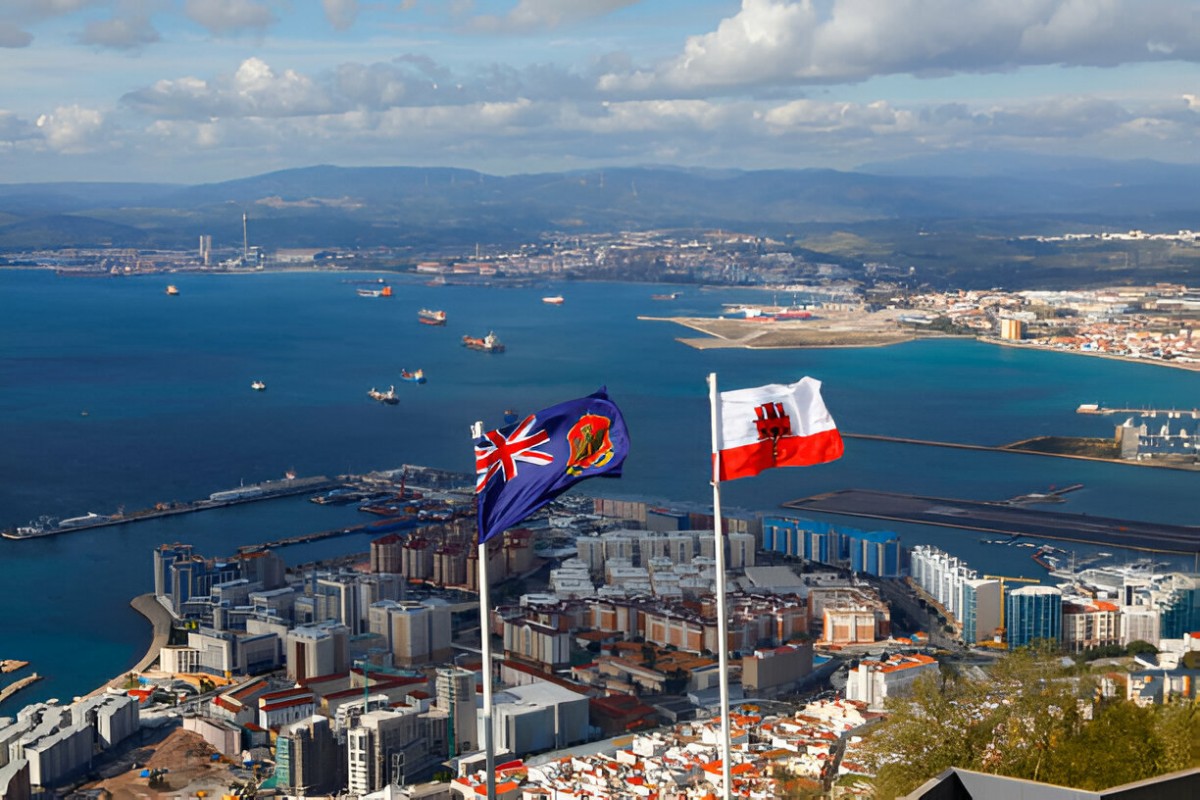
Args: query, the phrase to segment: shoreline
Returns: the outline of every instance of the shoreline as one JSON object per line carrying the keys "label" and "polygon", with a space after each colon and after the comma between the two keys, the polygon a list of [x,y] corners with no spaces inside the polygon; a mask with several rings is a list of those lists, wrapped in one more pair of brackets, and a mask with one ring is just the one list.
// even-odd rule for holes
{"label": "shoreline", "polygon": [[172,619],[169,613],[156,599],[152,592],[134,597],[129,605],[151,623],[152,638],[143,657],[126,671],[106,681],[85,696],[89,698],[106,693],[111,689],[119,687],[130,675],[144,672],[159,659],[159,651],[169,643],[172,626]]}
{"label": "shoreline", "polygon": [[[891,332],[878,329],[864,329],[826,328],[803,330],[788,323],[756,323],[738,319],[721,319],[638,315],[638,321],[668,322],[704,334],[707,339],[677,337],[677,341],[698,350],[717,349],[823,349],[881,347],[927,339],[969,339],[990,345],[1042,352],[1084,356],[1127,363],[1169,368],[1191,372],[1200,372],[1200,363],[1182,363],[1172,360],[1137,357],[1037,344],[1031,341],[1006,340],[991,336],[960,334],[937,334],[906,331]],[[723,335],[712,328],[718,324],[725,327],[746,326],[748,335],[738,338]],[[760,344],[755,343],[772,332],[785,342]],[[788,328],[774,327],[783,324]],[[787,342],[790,333],[794,338]]]}
{"label": "shoreline", "polygon": [[1127,356],[1068,348],[1061,348],[1024,341],[1013,341],[1000,339],[992,337],[976,337],[979,342],[1017,349],[1027,349],[1042,352],[1046,352],[1085,356],[1096,358],[1150,366],[1166,367],[1185,371],[1200,372],[1200,363],[1179,363],[1175,361]]}

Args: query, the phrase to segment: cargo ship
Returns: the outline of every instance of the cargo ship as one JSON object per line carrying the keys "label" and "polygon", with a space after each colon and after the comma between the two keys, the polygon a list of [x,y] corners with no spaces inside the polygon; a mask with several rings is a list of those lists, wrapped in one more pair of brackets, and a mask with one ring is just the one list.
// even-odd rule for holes
{"label": "cargo ship", "polygon": [[391,405],[396,405],[399,401],[395,394],[394,385],[386,392],[382,392],[378,391],[374,388],[368,391],[368,396],[372,399],[384,404]]}
{"label": "cargo ship", "polygon": [[463,345],[471,349],[495,353],[504,352],[505,346],[493,332],[489,332],[484,338],[477,338],[464,335],[462,341]]}
{"label": "cargo ship", "polygon": [[430,325],[445,325],[446,321],[446,313],[442,310],[423,309],[418,310],[418,321],[423,324]]}
{"label": "cargo ship", "polygon": [[357,294],[362,297],[391,297],[393,293],[392,288],[388,285],[381,287],[383,288],[375,289],[361,288],[357,289]]}
{"label": "cargo ship", "polygon": [[426,379],[422,369],[418,369],[412,372],[402,369],[401,372],[401,379],[405,381],[421,384],[425,383]]}

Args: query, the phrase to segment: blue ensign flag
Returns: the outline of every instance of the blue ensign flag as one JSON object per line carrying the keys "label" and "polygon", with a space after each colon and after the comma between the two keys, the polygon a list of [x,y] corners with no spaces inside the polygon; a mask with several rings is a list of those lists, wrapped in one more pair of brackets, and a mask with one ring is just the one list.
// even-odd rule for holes
{"label": "blue ensign flag", "polygon": [[483,543],[526,518],[579,481],[596,476],[618,477],[629,448],[628,433],[620,411],[602,388],[592,395],[564,402],[523,418],[515,424],[485,433],[475,440],[476,492],[478,499],[478,520],[479,542]]}

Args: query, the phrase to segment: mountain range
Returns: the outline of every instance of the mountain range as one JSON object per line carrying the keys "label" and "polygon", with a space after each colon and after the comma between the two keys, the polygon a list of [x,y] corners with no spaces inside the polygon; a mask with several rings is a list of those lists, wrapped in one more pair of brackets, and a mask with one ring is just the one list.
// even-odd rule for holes
{"label": "mountain range", "polygon": [[1200,227],[1200,165],[1034,158],[998,161],[975,157],[943,158],[866,165],[855,172],[820,169],[751,171],[647,166],[571,172],[499,176],[452,168],[314,166],[201,185],[117,183],[0,184],[0,250],[101,246],[151,248],[192,248],[200,234],[212,234],[215,248],[241,246],[243,213],[248,216],[251,242],[265,247],[441,247],[453,244],[529,242],[550,231],[566,234],[648,229],[725,229],[764,235],[795,235],[841,228],[861,232],[882,226],[960,226],[1005,234],[1049,233],[1083,228],[1174,230]]}

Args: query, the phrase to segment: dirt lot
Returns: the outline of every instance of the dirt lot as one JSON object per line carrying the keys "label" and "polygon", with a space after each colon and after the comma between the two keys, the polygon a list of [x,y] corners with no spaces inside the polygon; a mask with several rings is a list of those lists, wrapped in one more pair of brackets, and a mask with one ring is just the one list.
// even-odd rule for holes
{"label": "dirt lot", "polygon": [[[102,768],[101,774],[111,776],[83,785],[82,789],[106,789],[114,800],[133,800],[137,798],[196,797],[203,790],[208,798],[219,798],[227,792],[232,783],[243,771],[226,760],[211,760],[216,750],[197,734],[179,728],[174,729],[161,741],[130,750],[116,762]],[[149,778],[141,776],[142,770],[167,770],[151,787]]]}

